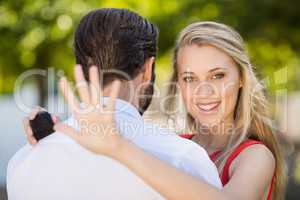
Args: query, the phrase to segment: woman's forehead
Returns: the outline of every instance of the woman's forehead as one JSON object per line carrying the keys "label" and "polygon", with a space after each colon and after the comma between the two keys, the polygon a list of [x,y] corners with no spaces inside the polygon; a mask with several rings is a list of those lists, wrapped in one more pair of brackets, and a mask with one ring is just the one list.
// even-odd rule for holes
{"label": "woman's forehead", "polygon": [[185,46],[180,49],[178,53],[178,58],[177,62],[179,66],[179,71],[183,72],[185,71],[198,72],[198,71],[202,73],[205,72],[210,72],[217,69],[225,69],[223,70],[229,69],[233,67],[237,67],[233,59],[223,51],[213,46],[209,45],[198,45],[192,44],[194,45]]}

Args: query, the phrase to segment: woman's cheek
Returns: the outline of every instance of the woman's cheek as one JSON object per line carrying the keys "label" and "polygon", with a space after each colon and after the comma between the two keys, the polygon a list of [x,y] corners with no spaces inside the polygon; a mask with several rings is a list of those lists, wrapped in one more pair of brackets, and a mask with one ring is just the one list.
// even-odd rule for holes
{"label": "woman's cheek", "polygon": [[190,87],[186,87],[186,85],[182,87],[181,86],[181,91],[183,102],[187,111],[189,112],[191,111],[190,106],[191,104],[192,106],[192,100],[193,100],[191,92],[192,92]]}
{"label": "woman's cheek", "polygon": [[223,106],[223,117],[225,118],[233,116],[236,103],[237,103],[237,98],[239,90],[239,89],[238,85],[232,85],[232,87],[228,87],[223,94],[224,103]]}

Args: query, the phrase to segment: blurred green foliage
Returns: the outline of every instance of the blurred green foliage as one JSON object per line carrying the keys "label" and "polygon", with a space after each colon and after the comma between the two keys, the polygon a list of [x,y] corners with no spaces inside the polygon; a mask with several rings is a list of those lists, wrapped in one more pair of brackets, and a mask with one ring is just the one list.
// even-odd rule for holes
{"label": "blurred green foliage", "polygon": [[15,79],[20,73],[33,68],[45,68],[53,66],[64,70],[70,74],[74,61],[72,49],[73,32],[81,17],[89,11],[97,8],[106,7],[128,8],[137,12],[158,25],[160,29],[159,48],[159,55],[157,65],[158,81],[168,78],[170,73],[172,49],[176,36],[180,30],[190,23],[197,21],[210,20],[221,22],[232,26],[239,31],[246,41],[249,53],[260,77],[268,77],[267,82],[271,91],[284,87],[291,91],[298,90],[300,86],[299,79],[300,71],[299,67],[300,31],[300,1],[294,0],[214,0],[153,0],[149,1],[129,0],[91,0],[87,1],[81,0],[0,0],[0,94],[12,92]]}

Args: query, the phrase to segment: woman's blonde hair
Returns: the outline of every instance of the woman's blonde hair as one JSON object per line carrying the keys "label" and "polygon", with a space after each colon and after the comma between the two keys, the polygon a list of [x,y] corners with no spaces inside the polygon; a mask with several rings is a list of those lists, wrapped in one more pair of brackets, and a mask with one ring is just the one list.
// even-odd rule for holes
{"label": "woman's blonde hair", "polygon": [[[232,134],[226,147],[222,154],[217,161],[219,169],[221,172],[226,161],[226,160],[233,150],[237,147],[247,138],[252,138],[260,141],[266,145],[274,155],[276,162],[275,177],[275,184],[273,190],[273,199],[279,200],[284,199],[284,194],[286,182],[286,166],[282,150],[277,138],[276,137],[273,132],[270,117],[269,119],[268,103],[265,96],[264,86],[260,83],[255,75],[249,58],[246,52],[243,39],[237,32],[230,27],[226,25],[214,22],[197,22],[188,26],[181,31],[177,40],[174,52],[173,61],[173,74],[171,79],[172,83],[178,82],[178,71],[177,58],[179,49],[185,46],[194,44],[199,45],[205,44],[215,46],[229,55],[236,63],[240,72],[243,85],[239,92],[238,99],[235,109],[235,130],[237,134]],[[178,91],[177,86],[172,84],[168,90],[168,97],[174,97],[168,105],[168,110],[173,110],[177,107],[175,98]],[[187,114],[187,119],[191,132],[195,124],[195,119],[192,118],[191,115]]]}

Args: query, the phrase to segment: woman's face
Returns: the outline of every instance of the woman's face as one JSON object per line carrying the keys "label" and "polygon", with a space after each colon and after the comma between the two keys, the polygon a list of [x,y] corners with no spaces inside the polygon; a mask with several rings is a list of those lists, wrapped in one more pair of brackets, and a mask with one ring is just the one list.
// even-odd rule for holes
{"label": "woman's face", "polygon": [[179,84],[185,105],[188,112],[194,119],[203,125],[211,127],[219,124],[221,120],[232,122],[239,89],[241,86],[241,77],[237,65],[231,57],[221,50],[211,45],[197,45],[193,44],[181,48],[178,53],[177,64],[178,62],[178,76]]}

